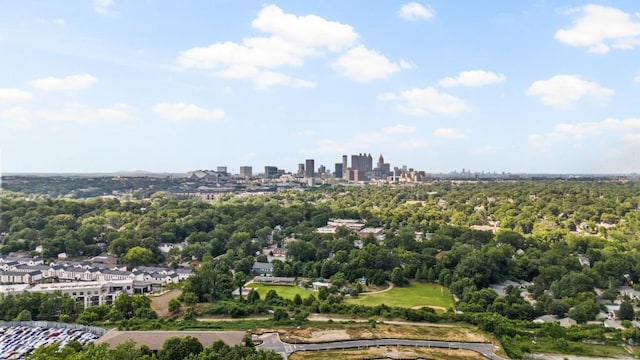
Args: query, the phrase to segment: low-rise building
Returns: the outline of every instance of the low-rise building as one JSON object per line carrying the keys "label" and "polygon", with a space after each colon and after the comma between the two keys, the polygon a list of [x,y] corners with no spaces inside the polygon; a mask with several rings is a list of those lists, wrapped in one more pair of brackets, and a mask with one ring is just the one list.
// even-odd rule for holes
{"label": "low-rise building", "polygon": [[269,263],[257,262],[252,266],[252,272],[262,276],[271,276],[273,273],[273,264]]}
{"label": "low-rise building", "polygon": [[133,280],[118,280],[116,281],[100,281],[82,282],[54,283],[38,284],[26,290],[27,292],[46,293],[53,293],[59,290],[63,295],[68,295],[78,302],[82,303],[85,307],[106,304],[110,304],[119,296],[123,294],[134,295],[134,289]]}

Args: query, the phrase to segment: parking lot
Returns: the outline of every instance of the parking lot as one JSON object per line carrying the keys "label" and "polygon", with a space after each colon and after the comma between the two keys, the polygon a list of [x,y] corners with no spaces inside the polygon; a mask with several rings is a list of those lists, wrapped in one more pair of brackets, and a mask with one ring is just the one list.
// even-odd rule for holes
{"label": "parking lot", "polygon": [[71,341],[75,340],[84,345],[97,339],[97,335],[79,330],[63,328],[53,328],[31,327],[26,326],[10,327],[0,326],[0,359],[23,359],[37,348],[41,346],[57,343],[64,346]]}

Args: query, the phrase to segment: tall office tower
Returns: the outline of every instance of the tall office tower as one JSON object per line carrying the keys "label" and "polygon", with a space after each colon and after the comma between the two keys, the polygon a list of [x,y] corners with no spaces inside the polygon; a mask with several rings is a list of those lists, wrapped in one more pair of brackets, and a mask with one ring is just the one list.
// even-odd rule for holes
{"label": "tall office tower", "polygon": [[247,179],[252,177],[252,167],[250,166],[241,166],[240,169],[240,177],[245,178]]}
{"label": "tall office tower", "polygon": [[351,156],[352,161],[351,170],[358,170],[362,171],[366,173],[371,173],[373,169],[372,162],[372,158],[371,154],[361,153],[360,154]]}
{"label": "tall office tower", "polygon": [[299,166],[298,167],[297,174],[299,177],[303,177],[305,173],[305,165],[301,163],[297,165]]}
{"label": "tall office tower", "polygon": [[380,154],[377,164],[376,168],[381,169],[383,168],[384,164],[384,158],[382,154]]}
{"label": "tall office tower", "polygon": [[335,166],[334,170],[334,174],[335,178],[343,178],[343,172],[344,168],[343,167],[343,163],[336,163]]}
{"label": "tall office tower", "polygon": [[347,155],[343,155],[342,158],[342,170],[343,178],[347,179],[348,181],[348,168],[347,159]]}
{"label": "tall office tower", "polygon": [[314,171],[315,167],[314,163],[314,159],[307,159],[305,162],[305,178],[314,178]]}
{"label": "tall office tower", "polygon": [[325,175],[326,171],[326,167],[323,165],[321,165],[318,169],[317,173],[320,177],[321,176]]}

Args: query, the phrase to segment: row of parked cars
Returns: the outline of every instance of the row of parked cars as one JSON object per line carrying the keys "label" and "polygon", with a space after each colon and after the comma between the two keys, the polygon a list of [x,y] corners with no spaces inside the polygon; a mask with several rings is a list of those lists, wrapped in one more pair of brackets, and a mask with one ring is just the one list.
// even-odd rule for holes
{"label": "row of parked cars", "polygon": [[17,359],[23,359],[38,347],[58,343],[62,347],[74,340],[79,342],[84,345],[97,339],[97,335],[79,330],[64,328],[48,328],[21,326],[17,327],[6,327],[0,326],[0,360]]}

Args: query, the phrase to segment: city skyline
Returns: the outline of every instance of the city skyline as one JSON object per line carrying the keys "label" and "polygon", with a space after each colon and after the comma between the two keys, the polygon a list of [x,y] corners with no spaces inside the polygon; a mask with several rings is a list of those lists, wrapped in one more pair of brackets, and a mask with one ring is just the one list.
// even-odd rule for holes
{"label": "city skyline", "polygon": [[143,171],[181,173],[225,164],[238,173],[241,166],[251,166],[254,173],[270,165],[292,172],[308,158],[332,171],[345,154],[372,153],[374,166],[380,152],[394,166],[404,165],[433,174],[463,169],[502,173],[636,173],[640,171],[640,65],[637,61],[640,44],[640,5],[635,1],[497,1],[481,5],[471,0],[459,1],[318,2],[276,1],[161,3],[120,0],[100,0],[71,3],[61,0],[43,3],[29,0],[4,4],[0,17],[0,48],[4,65],[0,70],[0,170],[5,173],[39,173]]}

